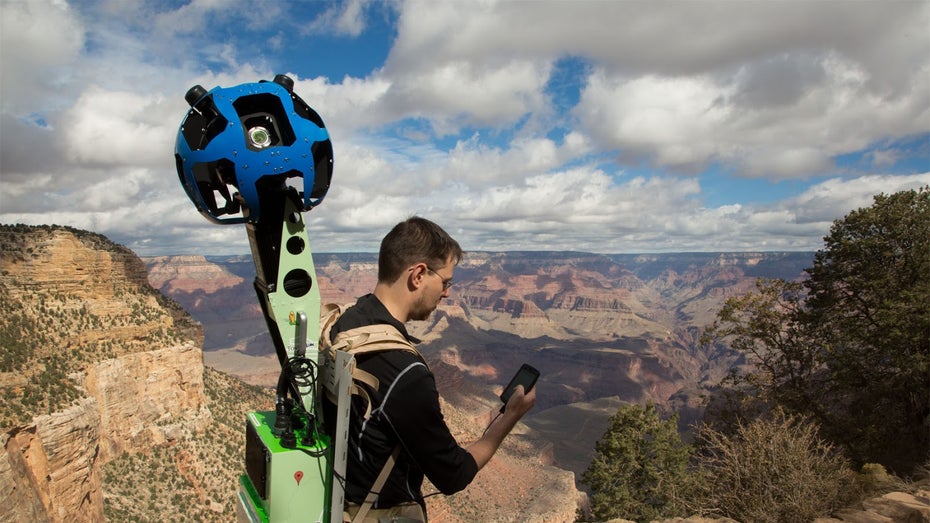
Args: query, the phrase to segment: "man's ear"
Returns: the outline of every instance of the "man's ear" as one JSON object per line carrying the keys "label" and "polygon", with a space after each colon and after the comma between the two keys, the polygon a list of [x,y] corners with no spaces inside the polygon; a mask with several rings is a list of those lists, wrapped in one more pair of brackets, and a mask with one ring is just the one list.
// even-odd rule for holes
{"label": "man's ear", "polygon": [[408,287],[412,290],[416,290],[422,285],[428,269],[425,263],[420,263],[411,268],[408,274]]}

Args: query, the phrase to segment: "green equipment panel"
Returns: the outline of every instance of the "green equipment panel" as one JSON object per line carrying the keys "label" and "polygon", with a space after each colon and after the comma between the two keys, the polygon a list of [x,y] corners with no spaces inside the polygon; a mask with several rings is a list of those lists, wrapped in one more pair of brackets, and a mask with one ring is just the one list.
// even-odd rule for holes
{"label": "green equipment panel", "polygon": [[275,411],[265,412],[252,412],[247,415],[246,432],[246,474],[240,477],[237,510],[238,521],[245,523],[326,523],[330,521],[329,506],[332,490],[332,471],[329,464],[329,439],[324,434],[314,434],[316,440],[311,445],[301,444],[307,429],[295,430],[296,448],[286,448],[281,445],[281,439],[274,435]]}

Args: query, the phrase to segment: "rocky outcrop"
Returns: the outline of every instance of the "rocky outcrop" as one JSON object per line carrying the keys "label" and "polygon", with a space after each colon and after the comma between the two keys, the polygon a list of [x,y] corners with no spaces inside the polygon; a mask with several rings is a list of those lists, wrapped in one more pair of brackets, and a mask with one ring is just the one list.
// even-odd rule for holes
{"label": "rocky outcrop", "polygon": [[103,508],[100,476],[99,443],[100,429],[97,402],[92,398],[86,398],[66,410],[35,418],[32,424],[12,429],[5,434],[4,451],[0,461],[10,464],[8,469],[0,468],[0,490],[8,501],[9,514],[22,517],[21,521],[79,521],[94,522],[103,520]]}
{"label": "rocky outcrop", "polygon": [[243,283],[244,278],[229,272],[216,264],[208,262],[204,256],[194,255],[185,256],[166,256],[146,258],[145,263],[148,268],[148,280],[151,285],[169,295],[173,292],[188,292],[201,291],[211,294],[220,290],[234,287]]}
{"label": "rocky outcrop", "polygon": [[0,291],[11,306],[0,322],[4,342],[0,384],[2,424],[0,430],[0,496],[5,500],[3,521],[103,522],[105,489],[101,476],[101,467],[121,454],[141,452],[176,441],[183,434],[202,429],[212,421],[204,394],[201,331],[184,312],[149,287],[145,266],[132,252],[96,234],[60,227],[0,226]]}
{"label": "rocky outcrop", "polygon": [[200,432],[210,425],[212,418],[205,404],[203,374],[203,362],[201,349],[191,343],[154,351],[137,353],[103,361],[89,366],[83,384],[87,394],[94,399],[99,419],[99,442],[100,458],[104,463],[124,452],[132,452],[178,440],[184,432]]}
{"label": "rocky outcrop", "polygon": [[930,490],[920,490],[915,492],[894,492],[862,501],[861,506],[842,509],[834,513],[832,517],[816,519],[814,523],[930,523]]}
{"label": "rocky outcrop", "polygon": [[212,421],[204,401],[202,357],[198,348],[189,344],[157,351],[138,353],[103,361],[90,366],[84,379],[87,396],[65,410],[34,418],[31,424],[7,430],[3,437],[3,452],[0,456],[0,491],[8,501],[9,514],[21,516],[17,521],[104,521],[100,467],[123,452],[138,452],[177,440],[185,432],[204,430]]}
{"label": "rocky outcrop", "polygon": [[0,258],[0,266],[5,272],[4,277],[15,280],[16,284],[9,287],[15,297],[36,290],[65,294],[79,300],[85,298],[112,298],[117,294],[128,289],[135,289],[147,283],[146,265],[130,250],[112,243],[99,235],[61,227],[33,228],[24,234],[18,234],[13,227],[3,226],[0,230],[0,248],[3,254]]}

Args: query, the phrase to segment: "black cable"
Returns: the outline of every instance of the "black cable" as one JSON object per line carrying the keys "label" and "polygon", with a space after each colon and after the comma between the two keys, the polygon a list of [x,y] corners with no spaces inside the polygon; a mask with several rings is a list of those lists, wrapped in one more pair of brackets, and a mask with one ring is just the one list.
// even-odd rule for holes
{"label": "black cable", "polygon": [[[490,427],[501,415],[504,411],[501,411],[494,417],[485,429],[482,434],[482,438],[486,434]],[[422,496],[422,499],[424,499],[442,494],[442,491],[436,491]]]}
{"label": "black cable", "polygon": [[316,379],[316,373],[317,363],[305,357],[299,357],[295,356],[288,360],[288,370],[292,378],[293,383],[298,386],[308,386],[315,385]]}
{"label": "black cable", "polygon": [[304,357],[292,357],[287,362],[286,368],[281,371],[286,372],[290,386],[291,392],[304,414],[309,415],[303,403],[301,396],[300,387],[308,388],[316,393],[316,370],[317,365],[315,362]]}
{"label": "black cable", "polygon": [[[288,359],[279,376],[279,395],[282,388],[286,390],[285,395],[289,394],[294,399],[294,404],[307,422],[306,429],[316,443],[321,439],[320,421],[314,413],[308,411],[301,396],[300,387],[307,388],[317,395],[317,370],[318,366],[316,362],[305,357],[295,356]],[[315,450],[300,448],[302,452],[316,458],[324,457],[327,452],[326,448]]]}
{"label": "black cable", "polygon": [[342,476],[335,471],[333,471],[333,478],[339,483],[343,490],[344,493],[346,489],[347,479],[347,478]]}
{"label": "black cable", "polygon": [[498,413],[489,423],[482,434],[482,437],[486,434],[490,427],[502,414],[504,410],[502,410],[498,412]]}

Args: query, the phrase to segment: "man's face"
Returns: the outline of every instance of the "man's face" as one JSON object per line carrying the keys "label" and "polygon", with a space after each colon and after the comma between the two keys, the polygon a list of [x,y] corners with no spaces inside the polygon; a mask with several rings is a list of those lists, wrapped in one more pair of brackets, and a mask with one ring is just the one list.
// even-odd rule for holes
{"label": "man's face", "polygon": [[415,302],[410,315],[410,319],[419,321],[426,320],[429,316],[437,307],[442,299],[449,296],[454,270],[454,265],[450,259],[441,267],[431,267],[427,266],[422,286],[420,290],[420,294]]}

